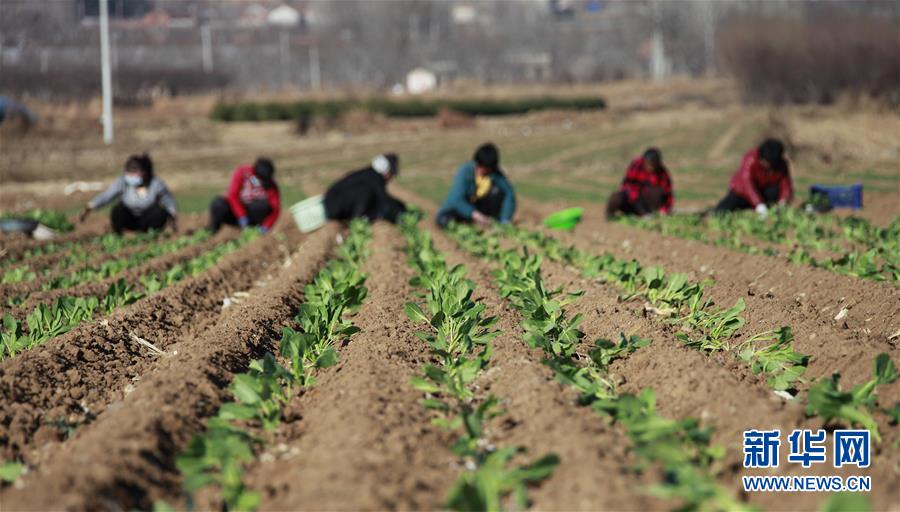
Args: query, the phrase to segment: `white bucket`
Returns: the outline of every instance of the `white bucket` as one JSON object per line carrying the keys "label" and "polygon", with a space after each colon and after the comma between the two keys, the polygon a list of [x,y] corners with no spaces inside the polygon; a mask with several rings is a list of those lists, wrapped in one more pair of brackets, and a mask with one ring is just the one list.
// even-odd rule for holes
{"label": "white bucket", "polygon": [[322,195],[318,195],[304,200],[294,205],[289,208],[292,215],[301,232],[306,233],[316,230],[327,222]]}

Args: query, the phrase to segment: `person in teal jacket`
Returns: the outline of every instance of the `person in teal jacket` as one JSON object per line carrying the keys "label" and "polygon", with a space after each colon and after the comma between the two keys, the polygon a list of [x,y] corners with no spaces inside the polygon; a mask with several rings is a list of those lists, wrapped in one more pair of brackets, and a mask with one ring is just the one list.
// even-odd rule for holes
{"label": "person in teal jacket", "polygon": [[499,151],[493,143],[485,143],[477,149],[472,159],[459,167],[448,195],[437,214],[436,221],[439,227],[444,228],[452,221],[469,223],[473,222],[481,226],[488,226],[495,220],[501,223],[511,222],[516,206],[516,202],[514,189],[499,166]]}

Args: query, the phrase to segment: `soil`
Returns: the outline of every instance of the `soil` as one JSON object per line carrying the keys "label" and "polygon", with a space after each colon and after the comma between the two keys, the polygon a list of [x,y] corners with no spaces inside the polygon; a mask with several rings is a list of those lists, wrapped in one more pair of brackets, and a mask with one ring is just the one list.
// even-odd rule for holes
{"label": "soil", "polygon": [[[0,495],[4,505],[17,510],[41,510],[150,509],[156,499],[174,500],[180,493],[180,477],[174,466],[174,458],[228,396],[227,385],[235,372],[246,371],[249,361],[275,348],[282,326],[289,324],[303,296],[303,288],[331,251],[337,226],[331,225],[301,240],[297,250],[283,266],[275,237],[267,237],[246,248],[243,261],[240,252],[230,257],[235,267],[228,268],[228,262],[213,272],[232,279],[241,272],[263,277],[254,270],[271,254],[277,255],[269,264],[273,276],[251,289],[246,300],[211,316],[202,330],[187,331],[164,346],[166,354],[137,370],[140,378],[129,392],[118,392],[107,398],[108,405],[97,413],[96,420],[79,429],[36,470],[21,478],[18,485]],[[134,304],[109,322],[125,330],[124,324],[136,325],[131,315],[149,315]],[[169,298],[205,297],[213,294],[187,293],[190,282],[170,289]],[[103,371],[86,371],[85,361],[70,360],[84,380],[103,376]],[[126,373],[116,382],[91,382],[91,386],[121,390],[130,378]],[[16,379],[4,369],[2,379],[4,392],[14,391]],[[47,353],[62,349],[56,340],[33,354],[43,353],[46,360],[54,357]],[[36,374],[34,365],[23,364],[24,357],[11,360],[24,373]],[[135,351],[119,336],[113,343],[127,351]],[[183,305],[174,315],[180,318],[193,308]],[[58,377],[65,374],[63,367],[47,372]],[[68,382],[61,385],[63,389],[75,387]],[[76,352],[88,353],[87,347]]]}
{"label": "soil", "polygon": [[[16,283],[0,284],[0,297],[11,297],[27,295],[40,290],[43,282],[74,273],[84,269],[100,266],[104,261],[126,258],[149,248],[154,242],[149,242],[123,248],[114,252],[103,251],[98,243],[93,238],[84,242],[83,250],[91,255],[87,260],[68,266],[59,266],[68,254],[67,250],[29,258],[21,264],[13,264],[13,267],[27,267],[38,275],[37,279]],[[169,231],[161,234],[157,241],[161,243],[183,236],[198,228],[202,227],[205,220],[200,216],[189,216],[188,222],[180,233]],[[41,275],[45,269],[52,269],[47,275]]]}
{"label": "soil", "polygon": [[[888,284],[867,282],[860,288],[858,280],[819,269],[783,265],[773,268],[771,258],[749,255],[695,242],[668,237],[604,221],[585,221],[572,233],[551,232],[553,236],[598,254],[607,250],[619,257],[635,258],[645,266],[660,265],[668,271],[687,272],[693,280],[711,276],[716,280],[707,293],[720,305],[730,306],[741,296],[746,302],[744,336],[789,324],[795,332],[795,349],[811,356],[806,383],[797,387],[804,391],[814,378],[823,378],[838,370],[846,387],[871,379],[876,354],[887,351],[897,364],[898,352],[888,333],[895,331],[900,292]],[[670,418],[696,417],[715,430],[714,441],[729,448],[720,483],[732,489],[746,471],[741,469],[741,434],[749,428],[779,428],[784,432],[796,428],[821,428],[821,419],[806,419],[801,401],[785,401],[768,389],[763,379],[750,373],[743,363],[728,355],[707,356],[676,341],[672,327],[645,317],[641,302],[621,303],[617,298],[620,292],[616,287],[582,279],[577,271],[545,260],[543,267],[548,284],[586,292],[571,308],[571,314],[581,313],[586,317],[582,326],[588,342],[601,337],[613,340],[620,332],[653,338],[653,345],[632,355],[612,367],[624,382],[621,390],[635,393],[647,387],[655,389],[659,413]],[[893,469],[900,460],[900,455],[890,448],[899,436],[885,415],[875,414],[885,441],[875,448],[879,460],[863,472],[884,486],[872,495],[874,509],[887,508],[900,488]],[[783,509],[786,502],[795,510],[818,509],[822,498],[802,493],[779,495],[757,492],[750,501],[767,509]],[[835,322],[827,305],[835,303],[836,293],[856,312],[868,319],[868,327],[850,322]],[[519,222],[534,228],[551,207],[522,201]],[[900,381],[879,388],[880,403],[890,405],[900,400]],[[799,475],[833,473],[833,468],[797,471],[793,465],[783,464],[781,470]],[[410,193],[401,190],[401,198],[417,204],[430,204]],[[486,284],[493,278],[484,270],[477,282]],[[482,266],[468,258],[462,258],[469,268]]]}
{"label": "soil", "polygon": [[[0,436],[4,458],[23,458],[29,462],[41,460],[41,454],[32,452],[48,440],[62,438],[69,429],[91,421],[110,402],[120,398],[128,385],[133,385],[146,368],[154,364],[155,359],[147,348],[135,343],[132,334],[147,340],[162,351],[182,338],[201,334],[218,320],[224,299],[234,292],[252,287],[256,281],[279,270],[284,252],[276,237],[267,237],[225,256],[216,267],[114,312],[103,320],[80,325],[68,333],[51,340],[41,346],[0,362]],[[286,242],[290,244],[300,236],[290,230]]]}
{"label": "soil", "polygon": [[[283,326],[292,325],[306,285],[333,251],[335,236],[342,228],[334,223],[310,235],[300,235],[286,217],[272,236],[263,237],[224,257],[214,268],[0,363],[0,458],[25,462],[30,471],[0,493],[3,507],[18,510],[150,509],[157,500],[184,504],[174,458],[228,398],[227,384],[253,360],[276,348]],[[897,363],[896,319],[900,317],[900,291],[887,283],[876,283],[588,218],[571,233],[552,232],[553,236],[597,254],[604,251],[700,279],[714,278],[706,293],[721,307],[744,298],[746,324],[737,339],[788,324],[794,329],[795,349],[812,357],[797,399],[783,400],[731,353],[707,354],[685,347],[675,337],[674,327],[644,314],[642,300],[620,301],[618,287],[585,279],[574,269],[546,260],[542,268],[547,285],[586,292],[568,310],[584,315],[585,344],[626,333],[653,339],[652,345],[614,363],[611,370],[621,393],[654,389],[658,414],[670,419],[697,418],[728,451],[718,466],[720,484],[743,500],[766,509],[815,510],[824,498],[813,493],[740,495],[740,476],[758,474],[742,468],[742,433],[748,429],[835,428],[805,414],[805,391],[812,381],[840,371],[846,388],[871,378],[874,355],[887,351]],[[439,509],[463,467],[449,449],[455,436],[434,425],[409,381],[432,357],[401,307],[415,296],[400,234],[390,225],[376,223],[366,269],[369,296],[352,321],[363,330],[341,344],[339,365],[319,372],[317,385],[296,395],[285,409],[285,419],[247,470],[246,482],[263,496],[260,510],[327,510]],[[522,342],[521,316],[498,294],[490,262],[471,258],[427,220],[423,222],[450,264],[463,263],[478,286],[474,297],[499,318],[490,367],[477,380],[478,395],[499,397],[504,413],[488,422],[485,439],[496,446],[519,446],[527,450],[515,460],[524,464],[550,452],[562,459],[551,477],[528,490],[534,510],[655,510],[675,507],[642,491],[662,478],[657,467],[640,469],[626,430],[578,404],[574,392],[556,381],[541,352]],[[782,464],[773,475],[859,474],[873,477],[872,509],[889,510],[900,488],[896,475],[900,434],[883,413],[874,415],[885,440],[873,447],[873,465],[852,471],[825,466],[807,470],[786,463],[787,441],[782,442]],[[563,205],[521,201],[518,216],[524,227],[535,228],[544,214]],[[139,269],[161,269],[212,246],[213,242],[149,261]],[[882,405],[900,401],[899,382],[878,389]],[[200,510],[220,508],[215,491],[195,495]],[[434,204],[395,188],[403,200],[433,209]],[[156,354],[131,336],[144,338],[163,352]],[[844,306],[850,311],[842,321],[833,318]],[[71,289],[90,291],[101,283]]]}
{"label": "soil", "polygon": [[[422,394],[410,386],[410,380],[430,358],[428,346],[415,336],[416,327],[402,314],[403,304],[414,297],[408,282],[412,275],[403,252],[404,242],[398,231],[389,225],[375,224],[370,246],[373,250],[363,267],[368,276],[365,284],[369,292],[363,308],[351,320],[363,330],[339,347],[339,365],[320,372],[316,385],[289,404],[288,420],[281,425],[269,446],[282,453],[272,453],[249,472],[250,487],[263,491],[262,510],[394,510],[398,509],[431,510],[439,509],[459,470],[456,458],[448,450],[454,440],[446,431],[430,423],[431,413],[419,404]],[[354,492],[347,492],[347,482],[352,482]]]}

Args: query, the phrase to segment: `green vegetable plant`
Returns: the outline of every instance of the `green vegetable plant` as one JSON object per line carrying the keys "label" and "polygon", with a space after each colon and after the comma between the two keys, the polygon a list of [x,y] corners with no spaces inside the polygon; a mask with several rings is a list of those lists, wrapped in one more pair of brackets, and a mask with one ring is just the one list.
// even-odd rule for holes
{"label": "green vegetable plant", "polygon": [[[794,387],[794,383],[799,380],[805,371],[808,363],[809,357],[794,351],[792,347],[793,334],[790,328],[786,326],[779,329],[756,335],[741,343],[739,350],[739,357],[744,361],[750,363],[752,371],[756,374],[762,373],[770,376],[767,383],[774,389],[785,390]],[[769,340],[775,342],[762,347],[758,345]]]}
{"label": "green vegetable plant", "polygon": [[[338,356],[333,346],[338,340],[347,338],[360,330],[344,318],[346,313],[360,306],[367,293],[364,283],[366,276],[360,269],[368,254],[367,245],[372,235],[367,222],[351,222],[350,233],[333,258],[318,272],[311,283],[305,287],[305,300],[293,320],[298,329],[285,327],[279,345],[279,354],[290,364],[283,366],[272,352],[267,352],[262,359],[251,362],[247,372],[235,375],[229,387],[234,400],[221,405],[216,415],[209,420],[205,431],[195,436],[176,460],[176,465],[183,477],[183,490],[192,493],[208,486],[216,486],[227,510],[253,510],[259,505],[260,495],[247,487],[243,480],[244,466],[255,459],[255,450],[266,441],[265,433],[275,430],[282,420],[283,407],[291,397],[294,386],[306,387],[314,385],[314,370],[336,365]],[[183,272],[191,272],[193,268],[187,264]]]}
{"label": "green vegetable plant", "polygon": [[4,463],[0,463],[0,482],[10,483],[15,482],[18,478],[25,470],[25,466],[22,464],[14,462],[8,462]]}
{"label": "green vegetable plant", "polygon": [[2,329],[0,333],[0,359],[12,357],[17,353],[34,347],[71,330],[81,323],[91,320],[97,312],[108,314],[120,307],[133,303],[185,278],[197,275],[216,264],[224,255],[234,251],[258,236],[254,231],[247,231],[237,238],[219,245],[205,253],[178,264],[161,273],[148,273],[138,278],[141,289],[121,278],[109,286],[106,293],[100,297],[89,296],[85,297],[71,296],[59,297],[49,304],[39,304],[27,314],[24,323],[15,319],[11,314],[4,315]]}
{"label": "green vegetable plant", "polygon": [[[552,260],[569,265],[579,270],[584,277],[617,284],[623,291],[621,298],[625,300],[635,297],[642,297],[658,311],[664,321],[681,326],[683,331],[676,333],[676,338],[687,346],[706,352],[731,351],[732,341],[745,324],[742,314],[746,306],[741,297],[731,308],[717,308],[703,293],[711,281],[691,282],[685,274],[676,273],[668,274],[659,266],[644,268],[635,260],[620,260],[608,253],[601,255],[592,255],[573,246],[564,246],[559,240],[543,233],[509,226],[502,229],[501,233],[539,252]],[[495,234],[483,237],[473,228],[460,225],[457,229],[457,238],[466,248],[479,246],[483,239],[498,238]],[[761,364],[754,366],[754,371],[766,373],[770,370],[774,372],[768,382],[776,389],[780,389],[786,380],[793,381],[788,373],[776,365]],[[808,361],[806,357],[792,351],[789,339],[786,346],[780,347],[783,352],[789,351],[796,357],[791,372],[801,372]]]}
{"label": "green vegetable plant", "polygon": [[37,274],[27,266],[23,266],[21,267],[16,267],[8,270],[4,273],[0,284],[9,284],[35,280]]}
{"label": "green vegetable plant", "polygon": [[493,396],[479,397],[474,389],[475,379],[490,365],[491,342],[500,332],[492,329],[497,320],[485,314],[487,306],[472,300],[476,284],[465,278],[464,266],[448,267],[442,254],[435,249],[430,235],[418,227],[420,216],[408,214],[401,219],[401,230],[406,238],[409,265],[417,272],[410,284],[424,291],[418,298],[426,305],[424,309],[415,301],[405,303],[404,310],[411,321],[427,326],[427,332],[418,332],[417,336],[428,344],[438,363],[425,365],[421,375],[413,378],[410,384],[427,395],[422,405],[438,414],[433,423],[460,434],[451,449],[457,455],[464,459],[468,468],[460,476],[450,492],[446,504],[451,510],[501,510],[505,496],[513,494],[519,508],[528,508],[527,486],[541,481],[550,476],[559,462],[558,456],[550,453],[529,464],[514,466],[514,457],[525,451],[520,447],[495,447],[487,441],[484,425],[486,420],[503,413],[499,409],[499,400]]}
{"label": "green vegetable plant", "polygon": [[[724,449],[710,444],[711,429],[700,428],[696,419],[671,420],[660,416],[655,412],[655,400],[652,390],[646,389],[637,395],[619,393],[609,375],[609,365],[614,361],[650,344],[650,340],[621,334],[616,342],[604,339],[597,340],[585,357],[578,348],[585,334],[578,330],[579,316],[567,317],[566,306],[581,294],[546,289],[541,278],[541,258],[524,250],[521,254],[513,250],[504,250],[488,251],[486,256],[500,265],[494,274],[501,292],[523,316],[521,326],[529,345],[542,349],[546,356],[545,363],[554,370],[557,380],[579,391],[579,404],[590,406],[599,413],[626,428],[633,451],[643,462],[639,470],[650,464],[661,466],[665,474],[663,481],[647,490],[657,496],[682,500],[685,510],[748,510],[747,506],[738,501],[717,484],[718,462],[724,455]],[[473,227],[456,225],[450,228],[449,233],[464,249],[483,247],[485,236]],[[631,276],[641,275],[632,267],[624,270]],[[640,283],[635,279],[635,290]]]}
{"label": "green vegetable plant", "polygon": [[153,244],[148,248],[128,257],[108,260],[95,267],[85,267],[73,272],[45,281],[40,288],[44,290],[60,289],[79,285],[83,283],[99,281],[113,276],[123,271],[137,266],[154,258],[173,253],[190,246],[203,242],[211,237],[211,233],[206,230],[199,230],[195,233],[162,243]]}
{"label": "green vegetable plant", "polygon": [[[706,216],[691,214],[635,218],[623,217],[620,222],[632,226],[754,254],[782,257],[793,263],[822,268],[838,273],[864,279],[890,281],[896,284],[900,279],[900,217],[896,217],[888,228],[878,228],[862,218],[812,214],[789,208],[773,208],[765,219],[761,219],[753,212],[736,212]],[[824,252],[835,256],[816,258],[814,254]]]}
{"label": "green vegetable plant", "polygon": [[74,229],[74,225],[69,221],[64,213],[58,211],[42,209],[32,209],[24,212],[14,213],[13,212],[0,214],[0,218],[6,219],[8,218],[27,219],[36,221],[56,231],[63,232],[68,232]]}
{"label": "green vegetable plant", "polygon": [[848,390],[844,390],[840,383],[840,373],[835,373],[829,378],[820,380],[809,388],[806,412],[809,416],[817,415],[823,417],[826,422],[833,420],[855,426],[860,426],[869,430],[876,441],[880,442],[881,438],[876,421],[871,413],[879,409],[876,388],[894,382],[898,377],[897,369],[887,352],[876,357],[873,375],[871,379]]}

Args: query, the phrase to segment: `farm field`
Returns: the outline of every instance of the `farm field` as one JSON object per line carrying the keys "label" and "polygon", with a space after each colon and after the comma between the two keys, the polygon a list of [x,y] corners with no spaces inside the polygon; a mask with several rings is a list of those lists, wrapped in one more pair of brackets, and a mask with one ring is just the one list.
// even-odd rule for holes
{"label": "farm field", "polygon": [[[49,244],[4,235],[0,263],[3,326],[0,359],[0,500],[3,510],[189,509],[332,510],[410,509],[669,510],[896,510],[900,487],[900,378],[900,265],[897,261],[900,145],[893,116],[866,110],[851,114],[838,107],[758,109],[736,103],[727,82],[688,82],[669,85],[613,84],[597,90],[611,107],[596,113],[553,112],[475,121],[473,126],[444,130],[431,121],[360,120],[363,125],[298,137],[290,123],[214,123],[205,118],[212,101],[200,99],[122,114],[117,143],[108,149],[83,133],[90,112],[56,109],[44,132],[19,139],[0,170],[2,211],[41,207],[76,213],[90,193],[61,194],[69,180],[109,180],[128,153],[148,149],[182,206],[181,231],[121,238],[105,235],[108,218],[101,211]],[[400,154],[401,172],[391,190],[420,211],[397,224],[332,224],[302,235],[285,213],[270,235],[204,231],[206,202],[224,189],[229,170],[261,153],[273,158],[288,203],[319,193],[335,178],[389,149]],[[792,142],[798,196],[812,183],[864,183],[866,204],[856,217],[779,212],[763,224],[751,217],[698,221],[691,213],[715,203],[744,150],[771,133]],[[440,232],[431,220],[456,168],[481,141],[497,142],[503,163],[520,197],[515,225],[484,232],[460,225]],[[778,428],[783,434],[795,429],[865,428],[873,432],[871,465],[865,469],[786,463],[786,436],[780,466],[769,471],[743,468],[743,431]],[[607,223],[601,208],[630,160],[649,144],[659,146],[674,176],[678,216]],[[742,491],[741,476],[871,475],[872,491],[863,496]],[[542,217],[573,204],[586,207],[585,219],[570,233],[542,229]]]}

